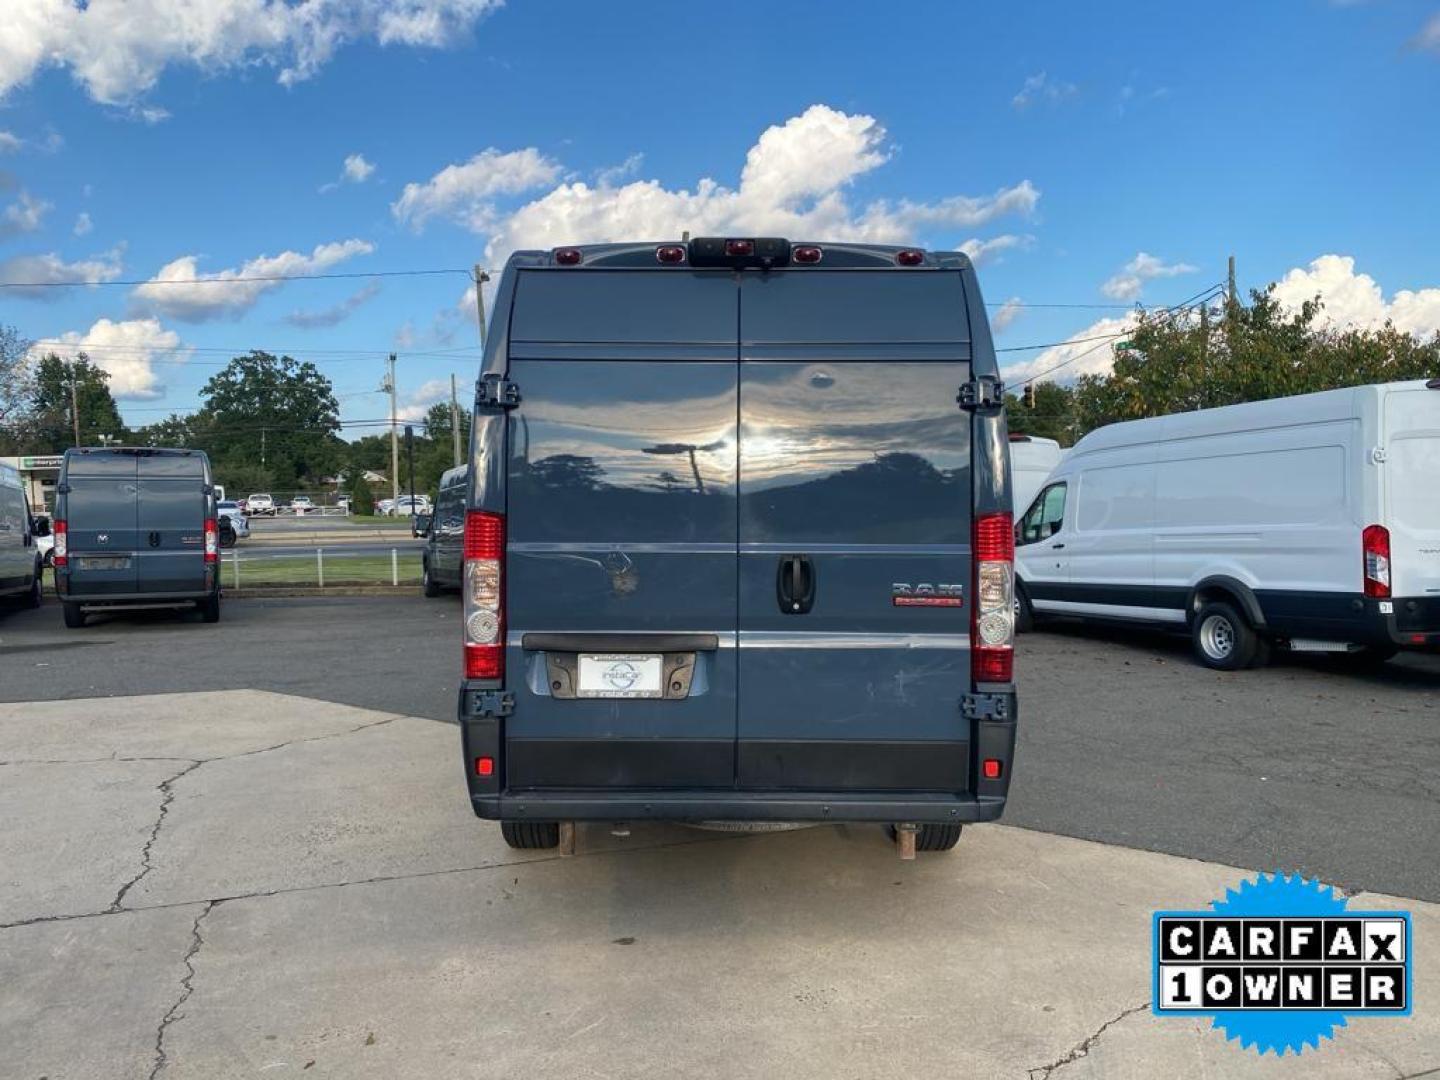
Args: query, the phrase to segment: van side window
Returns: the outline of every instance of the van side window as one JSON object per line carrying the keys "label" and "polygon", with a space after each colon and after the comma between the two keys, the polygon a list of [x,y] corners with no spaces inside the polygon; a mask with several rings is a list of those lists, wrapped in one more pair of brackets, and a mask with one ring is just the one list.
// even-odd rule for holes
{"label": "van side window", "polygon": [[1016,540],[1021,545],[1033,543],[1046,539],[1058,532],[1063,522],[1066,497],[1066,484],[1062,482],[1046,487],[1037,497],[1022,519],[1020,537]]}

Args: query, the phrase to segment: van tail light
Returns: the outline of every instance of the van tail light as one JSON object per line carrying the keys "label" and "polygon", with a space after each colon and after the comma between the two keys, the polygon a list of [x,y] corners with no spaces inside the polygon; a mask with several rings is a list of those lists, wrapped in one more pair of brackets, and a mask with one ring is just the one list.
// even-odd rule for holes
{"label": "van tail light", "polygon": [[922,251],[911,249],[905,249],[896,253],[894,257],[897,264],[901,266],[911,267],[921,265],[924,260],[924,255]]}
{"label": "van tail light", "polygon": [[792,248],[792,260],[797,263],[804,264],[817,264],[821,262],[824,253],[820,247],[812,245],[802,245]]}
{"label": "van tail light", "polygon": [[1387,598],[1391,596],[1391,553],[1389,532],[1384,526],[1370,525],[1363,530],[1362,539],[1364,586],[1364,595],[1368,597]]}
{"label": "van tail light", "polygon": [[68,523],[63,520],[55,520],[52,524],[53,545],[52,550],[52,564],[56,567],[64,567],[68,565]]}
{"label": "van tail light", "polygon": [[464,672],[466,678],[504,679],[504,560],[505,532],[503,515],[481,511],[469,511],[466,516],[464,534],[463,612],[464,616]]}
{"label": "van tail light", "polygon": [[976,682],[1010,682],[1013,676],[1013,652],[1015,621],[1013,572],[1014,554],[1013,517],[1009,512],[976,514],[973,527],[972,557],[975,565],[974,601],[972,605],[972,675]]}
{"label": "van tail light", "polygon": [[663,245],[656,249],[657,261],[663,264],[678,264],[685,262],[686,251],[685,247],[678,245]]}
{"label": "van tail light", "polygon": [[218,534],[217,521],[213,519],[206,519],[204,525],[204,563],[216,563],[218,559]]}

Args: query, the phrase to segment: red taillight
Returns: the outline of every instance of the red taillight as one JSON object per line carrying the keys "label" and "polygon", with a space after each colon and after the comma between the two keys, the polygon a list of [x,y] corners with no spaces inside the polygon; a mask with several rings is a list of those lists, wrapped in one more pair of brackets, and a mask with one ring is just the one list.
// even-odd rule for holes
{"label": "red taillight", "polygon": [[977,514],[973,523],[972,558],[974,565],[974,601],[972,605],[972,674],[975,682],[1010,682],[1013,676],[1014,604],[1013,569],[1014,547],[1013,518],[1010,512]]}
{"label": "red taillight", "polygon": [[57,567],[63,567],[68,565],[68,526],[65,520],[55,520],[52,524],[53,545],[52,550],[52,564]]}
{"label": "red taillight", "polygon": [[747,239],[726,239],[724,249],[726,256],[750,256],[754,254],[755,244],[753,240]]}
{"label": "red taillight", "polygon": [[1387,598],[1391,597],[1391,550],[1388,529],[1379,525],[1370,525],[1363,530],[1362,537],[1364,595],[1368,597]]}
{"label": "red taillight", "polygon": [[558,265],[567,266],[577,265],[581,262],[582,254],[579,249],[571,248],[555,249],[554,256],[555,261]]}
{"label": "red taillight", "polygon": [[495,763],[493,757],[486,756],[476,757],[474,763],[476,776],[488,777],[493,775]]}
{"label": "red taillight", "polygon": [[204,525],[204,562],[209,563],[216,563],[218,559],[218,534],[217,523],[215,519],[206,519]]}
{"label": "red taillight", "polygon": [[898,265],[905,266],[917,266],[922,264],[924,260],[924,255],[922,251],[914,249],[905,249],[896,253],[895,260]]}
{"label": "red taillight", "polygon": [[985,779],[990,780],[1000,779],[1003,772],[1003,764],[1000,759],[988,758],[982,762],[982,774]]}
{"label": "red taillight", "polygon": [[822,260],[823,252],[820,247],[802,245],[792,249],[791,257],[794,262],[804,264],[816,264]]}
{"label": "red taillight", "polygon": [[686,252],[684,247],[676,245],[665,245],[656,248],[656,258],[660,263],[669,264],[676,264],[685,262]]}
{"label": "red taillight", "polygon": [[463,546],[464,560],[463,596],[465,676],[469,678],[502,679],[504,675],[504,560],[505,532],[503,515],[481,511],[471,511],[466,514]]}

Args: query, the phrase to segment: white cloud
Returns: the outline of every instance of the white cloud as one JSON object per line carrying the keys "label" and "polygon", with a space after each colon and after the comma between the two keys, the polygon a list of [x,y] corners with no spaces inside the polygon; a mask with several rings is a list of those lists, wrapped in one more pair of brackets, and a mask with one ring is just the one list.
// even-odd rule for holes
{"label": "white cloud", "polygon": [[990,325],[993,333],[1001,333],[1011,325],[1023,311],[1023,304],[1019,297],[1010,297],[990,317]]}
{"label": "white cloud", "polygon": [[978,266],[1000,252],[1019,247],[1025,247],[1033,242],[1033,237],[1009,234],[1004,234],[988,239],[969,239],[960,244],[958,249],[969,257]]}
{"label": "white cloud", "polygon": [[367,160],[362,153],[356,153],[347,156],[344,160],[342,173],[344,178],[355,183],[361,183],[368,179],[375,170],[376,166]]}
{"label": "white cloud", "polygon": [[126,111],[126,118],[142,123],[148,126],[155,126],[169,119],[172,115],[168,109],[160,106],[133,106]]}
{"label": "white cloud", "polygon": [[45,214],[53,207],[51,203],[34,197],[22,189],[18,195],[16,201],[5,208],[4,212],[0,214],[0,239],[37,230],[42,225]]}
{"label": "white cloud", "polygon": [[1118,273],[1102,284],[1101,292],[1108,297],[1125,302],[1138,300],[1146,283],[1157,278],[1167,278],[1195,272],[1197,268],[1185,263],[1166,264],[1163,259],[1139,251],[1136,256]]}
{"label": "white cloud", "polygon": [[116,399],[152,399],[160,396],[164,389],[151,364],[156,360],[184,361],[190,355],[175,332],[164,328],[158,319],[150,318],[116,322],[102,317],[85,332],[71,331],[58,338],[38,343],[30,349],[32,357],[53,353],[68,361],[83,352],[96,364],[110,374],[109,387]]}
{"label": "white cloud", "polygon": [[285,316],[284,321],[290,325],[303,329],[326,328],[337,325],[379,293],[381,286],[373,281],[337,304],[327,308],[315,310],[296,310]]}
{"label": "white cloud", "polygon": [[125,106],[152,88],[168,65],[186,64],[208,74],[262,64],[279,69],[278,80],[288,86],[312,77],[345,44],[369,39],[385,45],[438,48],[460,41],[500,0],[126,0],[93,0],[82,6],[67,0],[5,0],[5,26],[0,38],[0,97],[31,79],[43,67],[67,68],[97,102]]}
{"label": "white cloud", "polygon": [[598,170],[596,174],[596,182],[603,187],[612,187],[629,178],[638,174],[643,165],[644,155],[638,152],[630,155],[620,164]]}
{"label": "white cloud", "polygon": [[[891,157],[885,130],[873,117],[845,113],[817,104],[800,115],[766,130],[748,152],[736,189],[704,177],[691,189],[668,189],[655,180],[636,180],[621,186],[594,186],[578,181],[566,182],[505,216],[488,199],[444,200],[444,209],[487,237],[486,264],[498,267],[513,250],[642,238],[663,238],[740,231],[805,239],[909,244],[920,239],[953,238],[955,230],[978,228],[1006,215],[1027,215],[1033,211],[1041,193],[1027,180],[985,196],[954,195],[931,202],[879,200],[853,209],[843,190],[855,179],[879,167]],[[415,191],[410,205],[395,204],[397,218],[430,204],[421,197],[431,186],[409,185],[402,203]]]}
{"label": "white cloud", "polygon": [[184,321],[197,322],[224,317],[235,318],[252,308],[262,295],[280,287],[284,282],[275,278],[319,273],[347,259],[374,252],[374,245],[358,238],[341,242],[319,245],[309,254],[286,250],[275,256],[261,256],[246,262],[238,268],[202,274],[197,269],[199,256],[189,255],[179,257],[163,267],[150,281],[137,287],[132,294],[135,299],[167,316]]}
{"label": "white cloud", "polygon": [[93,228],[93,222],[88,212],[81,212],[77,217],[76,221],[73,227],[73,232],[75,236],[80,237],[89,234]]}
{"label": "white cloud", "polygon": [[1440,12],[1430,18],[1411,40],[1410,44],[1414,48],[1440,53]]}
{"label": "white cloud", "polygon": [[1050,347],[1031,359],[1010,364],[1002,368],[1002,376],[1007,385],[1018,386],[1021,382],[1038,376],[1047,381],[1069,383],[1082,374],[1108,374],[1113,367],[1115,342],[1136,325],[1139,316],[1133,312],[1128,312],[1122,316],[1103,318],[1071,336],[1064,343]]}
{"label": "white cloud", "polygon": [[1074,95],[1078,89],[1074,83],[1051,79],[1044,70],[1037,74],[1027,77],[1021,89],[1012,99],[1012,106],[1017,109],[1024,109],[1037,102],[1042,101],[1054,103]]}
{"label": "white cloud", "polygon": [[391,209],[396,219],[418,231],[431,218],[441,216],[451,218],[479,232],[486,231],[495,218],[494,196],[521,193],[553,182],[561,173],[560,166],[533,147],[506,153],[492,147],[477,154],[465,163],[448,165],[425,183],[408,183]]}
{"label": "white cloud", "polygon": [[1276,285],[1275,295],[1281,304],[1292,310],[1319,295],[1324,303],[1321,322],[1337,327],[1376,328],[1390,320],[1398,329],[1425,338],[1440,331],[1440,288],[1434,287],[1397,291],[1387,302],[1378,283],[1367,274],[1356,273],[1354,257],[1326,254],[1312,261],[1306,269],[1291,269]]}
{"label": "white cloud", "polygon": [[24,146],[24,141],[7,130],[0,130],[0,153],[12,153],[17,152]]}
{"label": "white cloud", "polygon": [[448,401],[450,397],[450,383],[448,377],[444,379],[435,379],[427,381],[414,390],[408,393],[397,403],[397,416],[403,421],[412,423],[423,420],[430,407],[441,401]]}
{"label": "white cloud", "polygon": [[55,253],[14,256],[0,262],[0,284],[21,283],[0,292],[0,297],[51,300],[59,299],[66,291],[50,286],[98,281],[114,281],[122,272],[121,256],[123,249],[117,248],[109,252],[68,263]]}

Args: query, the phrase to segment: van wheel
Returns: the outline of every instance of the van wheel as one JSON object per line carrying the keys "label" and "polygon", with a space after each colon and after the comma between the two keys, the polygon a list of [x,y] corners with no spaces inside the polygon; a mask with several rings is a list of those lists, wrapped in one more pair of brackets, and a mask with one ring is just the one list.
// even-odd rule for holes
{"label": "van wheel", "polygon": [[[916,835],[916,852],[934,852],[951,850],[956,846],[962,834],[963,825],[959,824],[921,824]],[[885,825],[887,835],[893,842],[896,837],[895,825]]]}
{"label": "van wheel", "polygon": [[220,599],[217,595],[198,602],[197,607],[201,614],[202,621],[206,623],[218,623],[220,616]]}
{"label": "van wheel", "polygon": [[43,590],[44,572],[43,565],[37,564],[30,591],[25,595],[24,606],[31,609],[38,609],[43,603]]}
{"label": "van wheel", "polygon": [[509,847],[516,849],[545,849],[559,847],[559,822],[537,822],[501,821],[502,836]]}
{"label": "van wheel", "polygon": [[68,628],[81,628],[85,626],[86,617],[79,603],[65,602],[63,606],[64,625]]}
{"label": "van wheel", "polygon": [[428,559],[423,562],[422,579],[422,592],[424,597],[429,598],[435,598],[441,595],[441,589],[434,580],[431,572]]}
{"label": "van wheel", "polygon": [[1216,601],[1205,604],[1194,618],[1192,625],[1192,641],[1196,655],[1205,666],[1218,670],[1235,671],[1249,666],[1255,661],[1259,648],[1259,639],[1255,632],[1230,603]]}
{"label": "van wheel", "polygon": [[1034,612],[1022,583],[1017,580],[1015,586],[1014,604],[1015,610],[1015,628],[1017,633],[1028,633],[1034,630]]}

